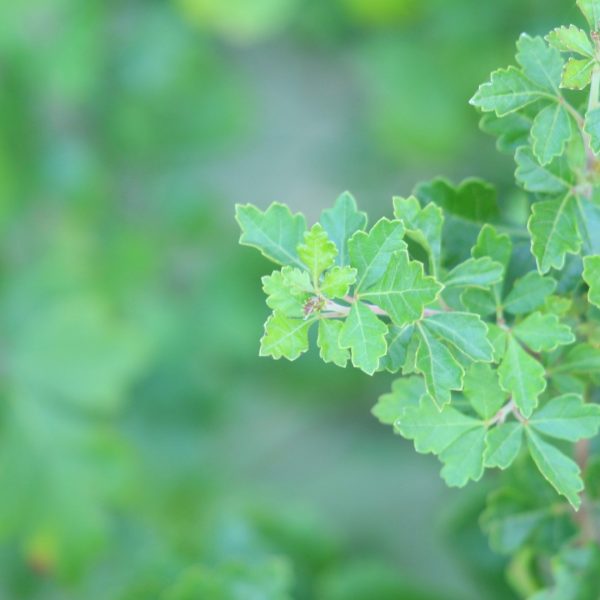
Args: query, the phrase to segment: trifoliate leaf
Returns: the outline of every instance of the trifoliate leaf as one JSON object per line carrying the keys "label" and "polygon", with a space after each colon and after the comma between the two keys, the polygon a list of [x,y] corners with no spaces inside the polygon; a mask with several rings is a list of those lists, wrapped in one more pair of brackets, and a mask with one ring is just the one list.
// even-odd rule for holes
{"label": "trifoliate leaf", "polygon": [[597,31],[600,26],[600,4],[599,0],[577,0],[577,5],[585,17],[593,31]]}
{"label": "trifoliate leaf", "polygon": [[293,317],[300,318],[304,317],[304,307],[313,290],[309,274],[305,271],[296,268],[288,267],[284,267],[279,271],[275,271],[269,276],[262,277],[263,289],[267,296],[266,303],[273,310],[287,317]]}
{"label": "trifoliate leaf", "polygon": [[504,269],[503,265],[486,256],[481,258],[471,258],[457,266],[447,274],[445,282],[445,287],[488,287],[497,283],[501,282],[504,274]]}
{"label": "trifoliate leaf", "polygon": [[494,468],[506,469],[512,464],[519,453],[522,445],[523,431],[523,426],[519,423],[512,422],[499,425],[488,431],[486,438],[485,467]]}
{"label": "trifoliate leaf", "polygon": [[537,193],[550,194],[563,194],[571,190],[573,176],[568,164],[566,161],[560,158],[543,167],[538,163],[529,147],[520,147],[515,154],[515,159],[517,166],[515,176],[518,184],[523,187],[526,191]]}
{"label": "trifoliate leaf", "polygon": [[400,327],[395,325],[391,325],[387,337],[388,350],[386,355],[381,359],[380,368],[384,369],[392,373],[398,372],[404,365],[406,361],[409,344],[413,334],[414,328],[413,326]]}
{"label": "trifoliate leaf", "polygon": [[545,441],[530,428],[526,428],[529,451],[537,467],[542,474],[558,493],[564,496],[576,510],[580,507],[581,501],[579,494],[584,488],[578,465],[555,447]]}
{"label": "trifoliate leaf", "polygon": [[513,245],[508,234],[498,233],[492,225],[487,224],[482,227],[476,243],[472,250],[472,255],[474,259],[488,257],[494,261],[501,264],[506,269],[511,258]]}
{"label": "trifoliate leaf", "polygon": [[420,341],[416,357],[416,366],[418,371],[424,375],[427,391],[439,409],[451,401],[451,390],[460,390],[463,386],[464,370],[446,346],[440,342],[425,328],[419,325],[418,329]]}
{"label": "trifoliate leaf", "polygon": [[552,367],[552,373],[565,373],[585,375],[595,375],[600,374],[600,349],[586,343],[582,343],[575,346],[571,349],[567,353],[558,364]]}
{"label": "trifoliate leaf", "polygon": [[346,367],[349,356],[349,352],[346,348],[341,348],[339,342],[340,334],[343,326],[343,322],[339,320],[327,319],[320,319],[318,327],[317,345],[320,349],[320,356],[323,361],[327,363],[333,363],[343,368]]}
{"label": "trifoliate leaf", "polygon": [[403,413],[395,423],[395,428],[404,438],[413,440],[417,452],[440,454],[454,442],[473,429],[482,428],[483,423],[479,420],[470,417],[449,406],[439,410],[428,395],[424,395],[417,406],[408,406],[404,409]]}
{"label": "trifoliate leaf", "polygon": [[503,303],[504,310],[512,314],[518,315],[528,313],[541,307],[549,296],[553,293],[556,288],[557,282],[552,278],[547,276],[545,277],[534,271],[532,271],[516,281],[510,293],[508,294]]}
{"label": "trifoliate leaf", "polygon": [[327,232],[329,237],[335,244],[338,250],[338,255],[336,261],[338,265],[344,266],[349,263],[348,245],[348,241],[355,232],[364,229],[367,224],[367,217],[366,213],[359,211],[354,197],[349,192],[345,192],[338,197],[333,208],[323,211],[320,221]]}
{"label": "trifoliate leaf", "polygon": [[275,313],[270,316],[265,324],[265,332],[261,341],[260,356],[272,356],[275,360],[284,357],[290,360],[294,360],[309,349],[308,332],[312,321],[290,318],[278,313]]}
{"label": "trifoliate leaf", "polygon": [[326,272],[320,285],[320,292],[331,299],[342,298],[348,294],[350,286],[356,282],[357,273],[356,269],[347,266],[343,267],[336,266]]}
{"label": "trifoliate leaf", "polygon": [[518,148],[528,144],[530,131],[533,119],[529,115],[514,112],[504,117],[498,117],[492,113],[487,113],[483,115],[480,121],[480,127],[483,132],[497,137],[496,147],[501,152],[506,154],[513,155]]}
{"label": "trifoliate leaf", "polygon": [[576,199],[569,193],[561,199],[533,203],[532,212],[528,224],[532,239],[532,251],[536,259],[538,270],[544,274],[552,268],[563,269],[566,253],[578,254],[581,247],[581,240],[577,224]]}
{"label": "trifoliate leaf", "polygon": [[373,227],[368,234],[361,231],[356,232],[348,242],[351,265],[358,270],[357,283],[357,291],[366,289],[382,277],[388,266],[393,253],[406,248],[406,244],[403,240],[404,232],[404,227],[400,221],[391,221],[382,217]]}
{"label": "trifoliate leaf", "polygon": [[517,43],[517,61],[522,66],[524,74],[529,80],[551,92],[558,94],[558,89],[561,81],[561,77],[563,66],[563,60],[559,51],[547,45],[543,38],[539,37],[532,37],[526,34],[522,34]]}
{"label": "trifoliate leaf", "polygon": [[317,223],[308,231],[304,235],[304,243],[299,245],[297,249],[298,255],[301,260],[307,267],[311,275],[314,285],[317,286],[322,273],[334,265],[337,254],[337,249],[334,243],[329,240],[327,233],[321,224]]}
{"label": "trifoliate leaf", "polygon": [[515,403],[526,419],[532,414],[538,403],[538,399],[546,387],[545,370],[543,366],[523,349],[515,339],[511,336],[508,341],[506,352],[498,371],[501,387],[507,392],[511,393]]}
{"label": "trifoliate leaf", "polygon": [[484,427],[480,426],[462,435],[440,454],[439,458],[444,465],[441,471],[441,476],[449,487],[464,487],[470,480],[477,481],[482,477],[484,470],[484,458],[486,431]]}
{"label": "trifoliate leaf", "polygon": [[407,407],[418,407],[421,398],[425,393],[425,387],[423,379],[417,376],[405,377],[397,379],[393,382],[391,392],[380,396],[376,405],[372,408],[372,413],[382,424],[394,425],[402,416]]}
{"label": "trifoliate leaf", "polygon": [[527,317],[513,328],[513,332],[516,337],[528,347],[535,352],[548,352],[554,350],[559,346],[572,344],[575,340],[575,336],[569,326],[560,322],[559,318],[553,314],[543,314],[539,312],[535,312]]}
{"label": "trifoliate leaf", "polygon": [[571,57],[567,62],[564,68],[562,78],[561,87],[574,90],[581,90],[590,85],[593,71],[596,64],[595,59],[578,59]]}
{"label": "trifoliate leaf", "polygon": [[385,336],[387,332],[387,327],[363,302],[355,302],[340,332],[339,341],[340,347],[351,349],[352,364],[371,376],[378,368],[380,360],[386,353],[387,347]]}
{"label": "trifoliate leaf", "polygon": [[463,393],[480,417],[485,420],[489,420],[493,418],[507,401],[507,394],[499,385],[498,373],[489,364],[481,363],[473,363],[466,372],[464,380],[464,388]]}
{"label": "trifoliate leaf", "polygon": [[433,315],[423,321],[422,326],[427,329],[437,337],[449,343],[473,361],[491,362],[493,358],[493,348],[487,337],[488,330],[486,324],[475,314],[456,312],[446,312]]}
{"label": "trifoliate leaf", "polygon": [[600,256],[589,256],[584,258],[584,264],[583,279],[589,285],[588,299],[590,303],[600,308]]}
{"label": "trifoliate leaf", "polygon": [[306,225],[305,217],[300,214],[292,215],[288,207],[279,203],[273,203],[264,213],[252,205],[236,205],[236,219],[242,230],[242,234],[239,240],[240,244],[257,248],[267,258],[282,265],[291,265],[302,268],[304,267],[297,254],[297,246],[302,243]]}
{"label": "trifoliate leaf", "polygon": [[540,433],[563,440],[574,442],[596,436],[600,427],[600,404],[585,403],[580,395],[574,394],[565,394],[551,400],[533,414],[529,420],[529,424]]}
{"label": "trifoliate leaf", "polygon": [[373,303],[386,311],[395,324],[401,326],[417,321],[422,317],[425,306],[435,301],[442,288],[431,276],[425,276],[422,264],[416,261],[411,261],[406,250],[394,253],[384,274],[375,284],[360,294],[360,298]]}
{"label": "trifoliate leaf", "polygon": [[540,111],[534,120],[531,132],[533,143],[532,148],[534,154],[542,166],[549,164],[554,158],[563,154],[567,142],[571,135],[571,119],[563,104],[558,103],[548,106]]}
{"label": "trifoliate leaf", "polygon": [[534,102],[547,96],[543,88],[530,80],[518,69],[514,67],[494,71],[491,75],[490,82],[481,85],[476,93],[470,101],[472,105],[486,112],[494,111],[498,117],[502,117],[521,109]]}
{"label": "trifoliate leaf", "polygon": [[547,42],[553,47],[562,52],[571,52],[576,53],[582,56],[593,57],[594,53],[593,45],[586,32],[571,24],[569,27],[564,26],[555,29],[549,33],[546,37]]}
{"label": "trifoliate leaf", "polygon": [[394,216],[403,223],[406,230],[407,236],[423,247],[430,257],[431,272],[435,274],[440,262],[442,230],[444,219],[442,209],[431,202],[422,208],[417,198],[413,196],[406,199],[398,197],[393,198]]}
{"label": "trifoliate leaf", "polygon": [[600,153],[600,108],[595,108],[588,112],[585,117],[584,131],[590,135],[590,145],[593,151],[596,155]]}

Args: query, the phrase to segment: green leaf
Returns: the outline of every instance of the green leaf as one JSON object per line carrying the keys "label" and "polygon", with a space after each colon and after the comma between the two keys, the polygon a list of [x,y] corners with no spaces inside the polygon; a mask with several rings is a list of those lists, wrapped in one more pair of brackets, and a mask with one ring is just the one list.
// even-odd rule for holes
{"label": "green leaf", "polygon": [[552,373],[567,373],[585,375],[595,375],[600,374],[600,349],[585,343],[577,345],[570,349],[564,358],[556,365],[552,367]]}
{"label": "green leaf", "polygon": [[349,192],[345,192],[338,197],[333,208],[323,211],[320,221],[327,232],[329,237],[335,244],[338,250],[337,261],[337,265],[344,266],[349,263],[348,245],[348,241],[355,232],[364,229],[367,224],[367,216],[365,212],[358,211],[356,202],[354,198]]}
{"label": "green leaf", "polygon": [[527,427],[527,435],[529,451],[540,472],[555,489],[560,494],[568,500],[576,511],[582,502],[579,494],[584,488],[578,465],[554,446],[546,442],[531,429]]}
{"label": "green leaf", "polygon": [[442,288],[433,278],[424,274],[423,265],[419,262],[409,260],[408,251],[404,250],[394,253],[382,278],[366,291],[360,294],[360,298],[373,303],[385,310],[396,325],[402,326],[421,319],[425,306],[435,301]]}
{"label": "green leaf", "polygon": [[512,253],[513,246],[508,234],[498,233],[492,225],[487,224],[482,227],[476,243],[472,250],[472,255],[475,259],[487,257],[500,264],[506,269],[508,266]]}
{"label": "green leaf", "polygon": [[481,258],[472,258],[458,265],[447,274],[445,281],[445,287],[488,287],[497,283],[501,282],[504,274],[504,269],[503,265],[486,256]]}
{"label": "green leaf", "polygon": [[561,194],[569,192],[572,188],[572,182],[573,176],[566,161],[558,159],[547,165],[542,167],[535,158],[530,148],[526,147],[520,147],[515,154],[515,159],[517,166],[515,176],[518,184],[527,191],[536,193],[549,194]]}
{"label": "green leaf", "polygon": [[590,85],[593,71],[596,64],[595,60],[591,59],[583,59],[569,58],[565,66],[562,77],[561,87],[574,90],[581,90]]}
{"label": "green leaf", "polygon": [[330,241],[324,228],[318,222],[308,231],[304,235],[304,243],[299,245],[297,249],[298,255],[302,261],[308,268],[315,286],[318,286],[322,273],[334,265],[337,254],[337,249],[334,243]]}
{"label": "green leaf", "polygon": [[523,349],[515,339],[511,336],[508,341],[506,352],[498,371],[501,387],[507,392],[511,393],[515,404],[526,418],[530,417],[538,403],[538,398],[546,388],[545,370],[543,366]]}
{"label": "green leaf", "polygon": [[273,203],[264,213],[251,204],[243,205],[236,205],[236,219],[242,230],[242,234],[239,240],[240,244],[257,248],[267,258],[282,265],[291,265],[302,268],[304,267],[297,254],[297,247],[302,243],[306,225],[305,217],[300,214],[292,215],[288,207],[279,203]]}
{"label": "green leaf", "polygon": [[490,290],[477,288],[468,288],[463,291],[460,298],[463,306],[467,311],[480,315],[482,317],[486,317],[496,313],[498,305],[498,303],[494,295]]}
{"label": "green leaf", "polygon": [[517,43],[517,60],[522,67],[525,76],[531,81],[543,88],[558,95],[558,90],[561,80],[563,65],[563,60],[559,51],[547,45],[543,38],[539,37],[532,37],[526,34],[522,34]]}
{"label": "green leaf", "polygon": [[547,97],[547,93],[539,86],[531,81],[518,69],[514,67],[494,71],[491,75],[490,82],[481,85],[476,93],[470,101],[472,105],[486,112],[494,111],[498,117],[503,117],[523,108],[539,99]]}
{"label": "green leaf", "polygon": [[571,122],[569,114],[562,104],[557,103],[549,106],[540,111],[534,120],[531,132],[533,143],[532,148],[534,154],[542,166],[549,164],[554,158],[563,154],[567,143],[571,135]]}
{"label": "green leaf", "polygon": [[326,272],[320,285],[320,290],[322,294],[332,299],[345,297],[348,293],[350,288],[356,281],[357,273],[356,269],[347,266],[343,267],[336,266]]}
{"label": "green leaf", "polygon": [[577,5],[585,17],[593,31],[597,31],[600,26],[600,0],[577,0]]}
{"label": "green leaf", "polygon": [[387,268],[393,254],[398,251],[406,249],[406,245],[403,240],[404,232],[404,227],[400,221],[393,221],[383,218],[376,223],[368,234],[361,231],[356,232],[349,241],[349,252],[351,259],[351,265],[358,270],[357,285],[357,291],[366,289],[382,277]]}
{"label": "green leaf", "polygon": [[434,275],[440,263],[442,230],[444,218],[441,208],[432,203],[422,208],[417,198],[412,196],[406,199],[398,197],[393,198],[394,216],[403,223],[408,237],[420,245],[429,254],[431,271]]}
{"label": "green leaf", "polygon": [[535,312],[513,327],[513,332],[516,337],[528,347],[535,352],[548,352],[554,350],[559,346],[572,344],[575,340],[575,336],[569,326],[560,322],[558,316],[551,314],[543,314],[539,312]]}
{"label": "green leaf", "polygon": [[487,337],[488,330],[486,325],[477,315],[458,312],[446,312],[433,315],[423,321],[422,326],[427,329],[437,337],[449,343],[473,361],[491,362],[493,358],[493,348]]}
{"label": "green leaf", "polygon": [[464,487],[470,480],[477,481],[482,477],[484,470],[484,458],[486,431],[484,427],[478,427],[462,435],[440,454],[439,458],[444,464],[441,475],[449,487]]}
{"label": "green leaf", "polygon": [[304,307],[313,290],[309,274],[305,271],[290,267],[284,267],[279,271],[275,271],[269,276],[262,277],[263,289],[267,296],[266,303],[273,310],[287,317],[295,317],[300,318],[304,317]]}
{"label": "green leaf", "polygon": [[440,454],[458,439],[474,429],[479,428],[483,429],[481,421],[465,415],[452,407],[446,406],[440,411],[428,395],[424,395],[417,406],[408,406],[404,409],[403,413],[395,423],[395,428],[403,437],[414,441],[416,451],[420,453],[429,453]]}
{"label": "green leaf", "polygon": [[519,453],[522,445],[523,431],[523,426],[519,423],[512,422],[499,425],[488,431],[486,438],[485,467],[507,469],[514,461]]}
{"label": "green leaf", "polygon": [[557,283],[553,278],[547,276],[545,277],[535,271],[531,271],[521,278],[516,281],[510,293],[508,294],[503,303],[504,310],[515,315],[529,313],[543,306],[547,298],[555,291]]}
{"label": "green leaf", "polygon": [[423,378],[416,376],[404,377],[397,379],[393,382],[391,392],[380,396],[376,405],[372,408],[372,413],[381,423],[389,425],[394,425],[402,416],[408,407],[418,407],[421,398],[426,392]]}
{"label": "green leaf", "polygon": [[500,386],[497,371],[493,369],[489,364],[483,363],[474,363],[467,371],[465,376],[463,393],[480,417],[486,421],[493,418],[507,401],[507,393]]}
{"label": "green leaf", "polygon": [[483,115],[480,121],[480,127],[483,132],[497,137],[496,147],[501,152],[513,156],[517,149],[528,144],[530,132],[532,124],[532,118],[526,114],[514,112],[504,117],[498,117],[492,113],[487,113]]}
{"label": "green leaf", "polygon": [[529,424],[537,431],[548,436],[573,442],[596,436],[600,427],[600,405],[596,404],[585,403],[580,395],[574,394],[565,394],[551,400],[541,408],[535,412],[529,420]]}
{"label": "green leaf", "polygon": [[561,199],[533,203],[532,212],[528,224],[532,239],[532,251],[536,259],[538,269],[542,274],[547,272],[552,268],[563,269],[566,253],[579,254],[581,247],[581,240],[577,224],[576,199],[569,193]]}
{"label": "green leaf", "polygon": [[584,264],[583,278],[589,287],[588,298],[589,302],[600,308],[600,256],[589,256],[584,258],[583,262]]}
{"label": "green leaf", "polygon": [[594,48],[586,32],[571,24],[569,27],[559,27],[550,32],[546,37],[547,42],[553,47],[562,52],[573,52],[590,58],[594,56]]}
{"label": "green leaf", "polygon": [[387,327],[363,302],[357,302],[352,305],[351,310],[340,332],[339,343],[342,348],[351,348],[352,364],[371,376],[378,369],[380,360],[386,353],[387,347],[385,336],[387,332]]}
{"label": "green leaf", "polygon": [[320,356],[323,361],[327,363],[333,363],[342,368],[346,367],[349,356],[349,351],[341,347],[339,341],[341,332],[343,325],[342,321],[330,319],[319,319],[317,344],[320,349]]}
{"label": "green leaf", "polygon": [[488,323],[488,331],[489,329],[488,337],[494,348],[494,362],[500,362],[505,354],[508,341],[508,332],[494,323]]}
{"label": "green leaf", "polygon": [[387,342],[388,348],[386,356],[381,359],[380,368],[384,369],[392,373],[398,372],[404,365],[406,361],[409,344],[413,334],[414,328],[413,326],[400,327],[395,325],[391,325],[387,337]]}
{"label": "green leaf", "polygon": [[265,324],[265,332],[261,341],[260,356],[271,356],[275,359],[279,359],[283,357],[293,361],[309,349],[308,332],[313,321],[290,318],[278,313],[275,313],[270,316]]}
{"label": "green leaf", "polygon": [[451,401],[451,390],[462,390],[464,371],[462,367],[455,359],[446,346],[440,342],[426,329],[420,325],[417,325],[420,338],[420,343],[417,351],[416,360],[417,371],[424,375],[427,391],[439,409]]}
{"label": "green leaf", "polygon": [[590,135],[590,145],[593,151],[596,155],[600,153],[600,108],[596,108],[588,111],[585,117],[584,131]]}

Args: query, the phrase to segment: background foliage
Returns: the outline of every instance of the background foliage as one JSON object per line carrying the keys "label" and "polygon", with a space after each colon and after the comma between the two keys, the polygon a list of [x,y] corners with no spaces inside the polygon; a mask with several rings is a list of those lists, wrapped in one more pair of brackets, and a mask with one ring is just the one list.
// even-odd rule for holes
{"label": "background foliage", "polygon": [[[0,172],[2,395],[0,433],[0,597],[58,599],[317,598],[325,600],[510,598],[519,577],[493,554],[474,520],[483,505],[485,483],[457,495],[438,481],[436,461],[385,435],[369,413],[373,400],[390,382],[326,368],[312,355],[292,366],[258,360],[256,342],[266,313],[259,282],[266,263],[238,246],[233,203],[285,200],[314,217],[348,186],[375,220],[391,196],[411,189],[416,181],[442,172],[458,180],[473,173],[493,180],[503,192],[512,179],[512,162],[497,155],[491,139],[477,132],[477,116],[466,102],[491,69],[511,61],[516,36],[522,31],[543,33],[560,23],[581,21],[572,3],[555,0],[506,0],[496,3],[437,0],[182,0],[176,1],[27,0],[0,4]],[[520,215],[527,205],[517,192],[502,195],[505,218]]]}

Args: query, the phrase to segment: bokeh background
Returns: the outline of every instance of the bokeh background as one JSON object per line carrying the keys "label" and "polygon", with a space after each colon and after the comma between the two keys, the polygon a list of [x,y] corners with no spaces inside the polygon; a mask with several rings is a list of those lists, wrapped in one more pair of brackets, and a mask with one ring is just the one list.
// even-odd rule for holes
{"label": "bokeh background", "polygon": [[392,194],[407,194],[418,181],[443,174],[456,181],[468,175],[484,176],[497,184],[506,203],[511,199],[512,165],[479,130],[468,99],[492,69],[510,62],[519,32],[541,33],[578,18],[569,0],[21,0],[0,2],[0,369],[0,599],[71,600],[448,600],[511,599],[504,560],[491,553],[476,521],[486,493],[486,482],[456,493],[443,487],[435,459],[418,455],[368,413],[390,381],[321,365],[313,354],[293,364],[257,359],[258,341],[267,312],[258,279],[272,268],[258,253],[238,246],[233,203],[284,201],[314,219],[348,188],[373,218],[388,212]]}

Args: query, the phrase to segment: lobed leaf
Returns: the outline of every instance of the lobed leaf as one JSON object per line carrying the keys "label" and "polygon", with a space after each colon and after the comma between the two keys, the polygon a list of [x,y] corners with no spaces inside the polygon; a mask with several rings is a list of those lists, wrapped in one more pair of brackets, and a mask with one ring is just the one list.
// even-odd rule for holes
{"label": "lobed leaf", "polygon": [[508,394],[500,387],[498,373],[489,364],[483,363],[473,363],[466,372],[464,380],[464,388],[463,393],[479,416],[486,421],[492,419],[498,412],[506,402]]}
{"label": "lobed leaf", "polygon": [[558,94],[558,89],[560,85],[563,66],[563,60],[559,51],[554,48],[547,45],[543,38],[539,37],[532,37],[526,34],[522,34],[517,42],[517,61],[522,66],[524,74],[529,80],[550,92]]}
{"label": "lobed leaf", "polygon": [[283,357],[293,361],[309,349],[308,331],[313,321],[291,318],[279,313],[275,313],[270,316],[265,324],[265,330],[263,338],[261,339],[260,356],[270,356],[277,360]]}
{"label": "lobed leaf", "polygon": [[523,424],[515,422],[504,423],[488,431],[486,438],[486,447],[484,461],[486,467],[493,468],[507,469],[514,461],[518,455],[522,446],[523,434]]}
{"label": "lobed leaf", "polygon": [[557,283],[553,278],[540,275],[537,271],[532,271],[516,281],[512,289],[503,302],[503,308],[511,314],[517,315],[529,313],[543,306],[546,300],[556,289]]}
{"label": "lobed leaf", "polygon": [[584,265],[583,278],[589,287],[588,298],[589,302],[600,308],[600,256],[586,256],[583,261]]}
{"label": "lobed leaf", "polygon": [[589,38],[587,33],[574,25],[570,25],[569,27],[563,26],[555,29],[549,33],[546,37],[547,42],[553,47],[562,52],[571,52],[576,53],[582,56],[593,57],[594,53],[594,49],[592,43]]}
{"label": "lobed leaf", "polygon": [[535,352],[549,352],[561,345],[567,345],[571,344],[575,341],[575,337],[571,329],[568,325],[561,323],[557,315],[551,314],[543,314],[539,312],[535,312],[530,315],[513,328],[513,332],[516,337],[528,347]]}
{"label": "lobed leaf", "polygon": [[546,107],[540,111],[534,120],[531,132],[533,153],[543,167],[548,164],[556,157],[561,156],[564,152],[567,142],[571,136],[571,119],[565,107],[562,104],[558,103]]}
{"label": "lobed leaf", "polygon": [[564,194],[570,191],[573,185],[573,176],[566,161],[559,158],[544,166],[541,166],[534,156],[530,148],[526,147],[520,147],[515,154],[515,159],[517,166],[515,176],[517,183],[523,187],[526,191],[544,194]]}
{"label": "lobed leaf", "polygon": [[488,287],[497,283],[501,282],[504,274],[504,269],[503,265],[486,256],[479,258],[472,258],[458,265],[447,274],[444,284],[446,288],[455,287]]}
{"label": "lobed leaf", "polygon": [[304,242],[298,246],[297,251],[299,257],[309,270],[314,285],[318,287],[319,281],[322,273],[334,265],[337,254],[337,249],[334,243],[329,240],[327,233],[321,224],[317,223],[308,231],[304,233]]}

